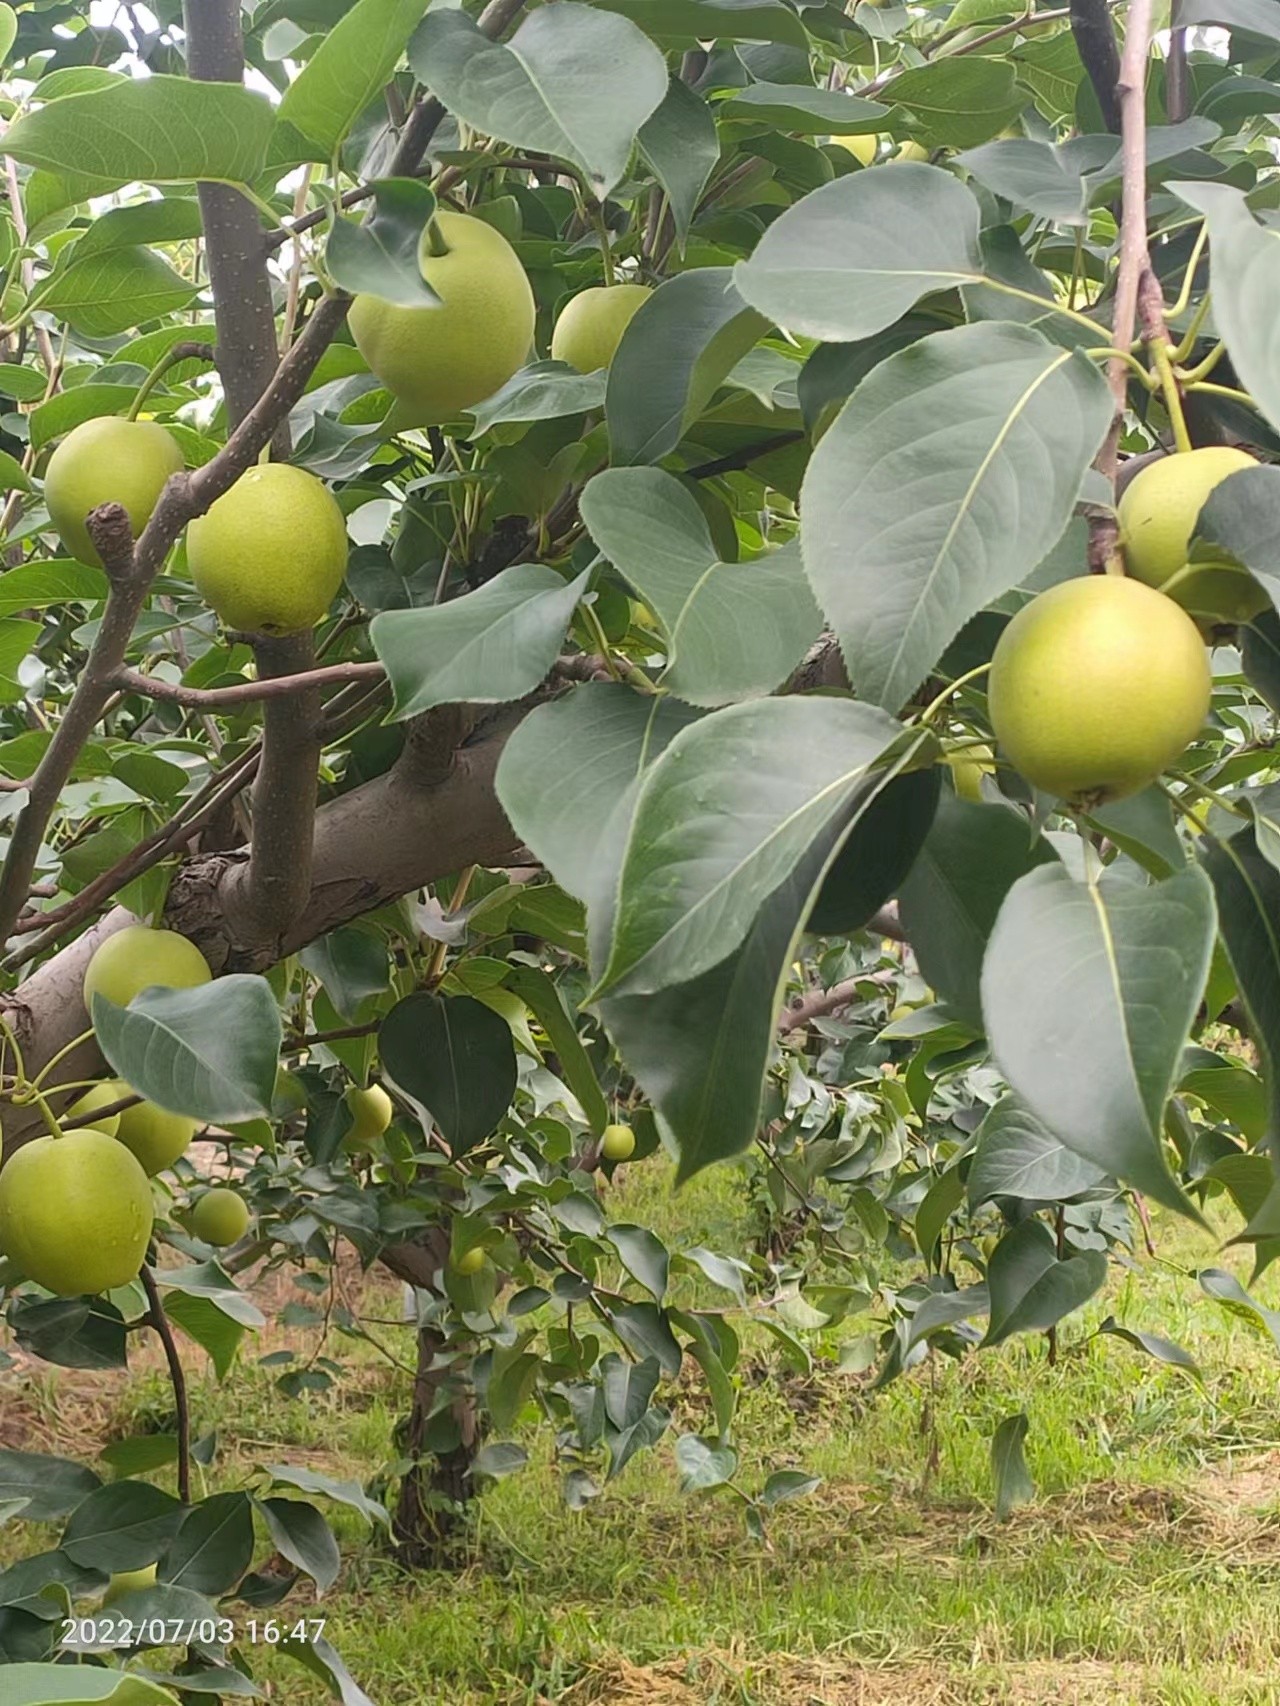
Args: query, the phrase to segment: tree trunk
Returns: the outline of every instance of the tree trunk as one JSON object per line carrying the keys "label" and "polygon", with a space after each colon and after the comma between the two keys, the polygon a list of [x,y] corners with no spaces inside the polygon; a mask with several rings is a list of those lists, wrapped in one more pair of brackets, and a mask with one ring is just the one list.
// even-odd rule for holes
{"label": "tree trunk", "polygon": [[407,1567],[415,1569],[451,1569],[461,1562],[468,1522],[466,1506],[476,1493],[470,1471],[480,1442],[480,1420],[472,1390],[460,1387],[442,1404],[442,1393],[456,1382],[454,1359],[440,1360],[446,1343],[432,1327],[419,1330],[417,1372],[402,1454],[413,1463],[402,1479],[392,1526],[400,1558]]}

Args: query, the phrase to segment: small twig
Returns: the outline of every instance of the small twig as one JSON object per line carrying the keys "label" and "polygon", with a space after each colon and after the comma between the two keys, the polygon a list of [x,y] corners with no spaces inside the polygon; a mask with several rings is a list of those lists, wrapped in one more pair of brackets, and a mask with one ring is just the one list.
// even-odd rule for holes
{"label": "small twig", "polygon": [[178,1496],[183,1504],[190,1504],[190,1413],[185,1374],[170,1324],[165,1314],[156,1280],[150,1268],[144,1264],[139,1274],[150,1305],[148,1320],[160,1338],[164,1349],[175,1400],[177,1443],[177,1476]]}
{"label": "small twig", "polygon": [[201,689],[165,681],[129,668],[122,668],[114,673],[113,685],[123,691],[141,694],[151,699],[204,710],[212,710],[295,694],[331,685],[383,680],[386,673],[378,662],[349,662],[324,667],[298,674],[247,681],[219,688]]}
{"label": "small twig", "polygon": [[807,435],[799,429],[781,432],[743,449],[685,470],[685,477],[701,480],[744,469],[759,458],[804,439]]}

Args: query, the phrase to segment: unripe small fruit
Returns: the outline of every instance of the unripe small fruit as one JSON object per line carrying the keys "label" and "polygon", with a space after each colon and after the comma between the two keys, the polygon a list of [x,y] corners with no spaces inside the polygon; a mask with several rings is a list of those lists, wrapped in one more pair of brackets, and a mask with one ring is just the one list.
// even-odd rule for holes
{"label": "unripe small fruit", "polygon": [[560,312],[553,331],[550,351],[553,359],[565,362],[584,374],[609,367],[628,325],[653,292],[649,286],[638,283],[620,283],[612,286],[590,288],[573,297]]}
{"label": "unripe small fruit", "polygon": [[153,1176],[170,1167],[185,1153],[199,1127],[199,1121],[187,1116],[170,1112],[149,1101],[144,1100],[122,1111],[116,1136],[133,1154],[148,1175]]}
{"label": "unripe small fruit", "polygon": [[235,1191],[226,1187],[216,1187],[205,1192],[195,1203],[191,1216],[191,1226],[195,1236],[204,1242],[217,1247],[226,1247],[237,1243],[248,1231],[250,1223],[249,1209],[243,1198]]}
{"label": "unripe small fruit", "polygon": [[629,1126],[621,1123],[614,1123],[606,1126],[601,1138],[601,1156],[611,1162],[617,1163],[627,1161],[634,1152],[636,1144],[634,1133]]}
{"label": "unripe small fruit", "polygon": [[988,708],[1001,751],[1029,783],[1086,809],[1140,791],[1176,760],[1202,727],[1210,704],[1211,677],[1205,649],[1193,622],[1173,601],[1130,577],[1090,575],[1062,582],[1037,596],[1010,621],[996,647],[988,680]]}
{"label": "unripe small fruit", "polygon": [[389,1126],[394,1110],[391,1098],[381,1085],[372,1084],[366,1088],[351,1086],[344,1092],[344,1101],[353,1122],[343,1138],[343,1147],[349,1152],[357,1152],[369,1149]]}
{"label": "unripe small fruit", "polygon": [[212,980],[211,970],[195,945],[176,932],[132,924],[106,938],[96,949],[86,970],[83,993],[86,1010],[92,1014],[92,996],[99,993],[121,1006],[127,1006],[143,990],[150,987],[183,988],[197,987]]}
{"label": "unripe small fruit", "polygon": [[870,166],[876,160],[879,144],[879,138],[875,133],[858,135],[833,135],[830,140],[832,144],[845,150],[864,167]]}
{"label": "unripe small fruit", "polygon": [[403,427],[442,423],[459,415],[499,390],[525,362],[533,340],[536,310],[532,289],[517,254],[500,232],[476,217],[443,209],[433,221],[449,253],[432,256],[426,231],[418,255],[420,273],[440,299],[439,305],[404,309],[368,293],[356,297],[347,316],[355,343],[372,372],[397,399],[396,424]]}
{"label": "unripe small fruit", "polygon": [[340,506],[323,482],[303,469],[279,462],[252,467],[187,530],[187,556],[194,584],[228,629],[279,636],[309,629],[326,614],[345,574],[348,554],[346,526]]}
{"label": "unripe small fruit", "polygon": [[462,1276],[474,1276],[482,1270],[486,1262],[486,1253],[482,1246],[473,1246],[453,1260],[452,1266],[455,1273]]}
{"label": "unripe small fruit", "polygon": [[172,435],[157,423],[102,416],[75,427],[54,451],[47,468],[44,495],[51,519],[67,549],[80,561],[100,566],[101,559],[89,535],[85,520],[94,509],[109,502],[119,502],[127,511],[135,540],[143,531],[169,478],[184,468],[183,452]]}
{"label": "unripe small fruit", "polygon": [[75,1129],[33,1140],[17,1151],[0,1172],[0,1249],[25,1276],[59,1296],[93,1295],[129,1283],[137,1276],[144,1260],[154,1221],[150,1184],[138,1162],[115,1138],[94,1129]]}
{"label": "unripe small fruit", "polygon": [[109,1106],[132,1094],[131,1088],[120,1080],[108,1080],[92,1086],[68,1106],[59,1122],[71,1127],[99,1130],[110,1136],[118,1135],[121,1114],[117,1113],[101,1118],[93,1117],[97,1109]]}

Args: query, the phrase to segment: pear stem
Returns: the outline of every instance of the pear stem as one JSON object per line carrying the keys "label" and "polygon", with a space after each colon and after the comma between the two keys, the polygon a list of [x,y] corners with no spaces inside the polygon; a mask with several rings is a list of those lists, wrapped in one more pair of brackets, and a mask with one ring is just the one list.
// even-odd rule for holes
{"label": "pear stem", "polygon": [[438,224],[438,220],[433,216],[427,223],[425,230],[427,248],[430,255],[437,258],[447,255],[450,251]]}
{"label": "pear stem", "polygon": [[1151,342],[1150,347],[1152,358],[1160,383],[1160,387],[1173,432],[1176,451],[1180,453],[1190,452],[1193,447],[1185,419],[1181,395],[1170,357],[1170,347],[1164,336],[1156,336]]}

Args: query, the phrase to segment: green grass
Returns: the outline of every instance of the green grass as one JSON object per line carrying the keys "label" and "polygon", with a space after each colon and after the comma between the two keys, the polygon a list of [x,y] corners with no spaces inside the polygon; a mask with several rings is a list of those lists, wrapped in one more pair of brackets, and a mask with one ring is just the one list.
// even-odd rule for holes
{"label": "green grass", "polygon": [[[816,1495],[775,1512],[767,1547],[748,1539],[731,1496],[679,1494],[667,1442],[632,1464],[589,1510],[572,1514],[561,1504],[546,1435],[530,1434],[534,1463],[483,1498],[464,1570],[407,1577],[350,1516],[339,1521],[347,1564],[338,1587],[322,1602],[330,1637],[378,1706],[505,1706],[610,1702],[617,1706],[852,1706],[857,1703],[1161,1706],[1252,1706],[1279,1701],[1280,1559],[1272,1538],[1280,1505],[1280,1355],[1270,1340],[1214,1304],[1176,1266],[1248,1264],[1168,1219],[1156,1225],[1162,1262],[1140,1262],[1064,1332],[1060,1365],[1050,1369],[1039,1337],[956,1363],[939,1359],[877,1395],[856,1375],[786,1373],[763,1334],[745,1339],[737,1439],[744,1485],[756,1487],[773,1468],[799,1466],[824,1477]],[[196,1378],[197,1426],[220,1431],[219,1485],[240,1483],[253,1464],[291,1460],[366,1479],[388,1458],[392,1420],[407,1406],[408,1376],[364,1346],[346,1346],[350,1373],[330,1395],[286,1402],[250,1354],[224,1386]],[[164,1418],[168,1389],[151,1368],[123,1383],[53,1373],[1,1386],[0,1438],[25,1416],[28,1446],[93,1451],[95,1442]],[[635,1167],[610,1212],[652,1224],[672,1242],[733,1249],[748,1213],[740,1173],[717,1169],[674,1197],[662,1165]],[[1039,1498],[1003,1526],[990,1513],[989,1438],[999,1419],[1022,1408],[1031,1420],[1026,1450]],[[1106,1314],[1179,1340],[1199,1359],[1204,1385],[1091,1331]],[[262,1671],[288,1706],[319,1706],[323,1692],[277,1656]],[[708,1427],[709,1409],[695,1369],[676,1392],[676,1432]],[[406,1331],[375,1328],[402,1362],[411,1354]],[[270,1344],[314,1348],[314,1334],[272,1330]],[[1254,1289],[1261,1302],[1280,1303],[1280,1269]],[[0,1535],[8,1554],[32,1542],[11,1528]],[[393,1317],[398,1299],[376,1297],[370,1313]],[[296,1616],[313,1609],[300,1594],[286,1608]]]}

